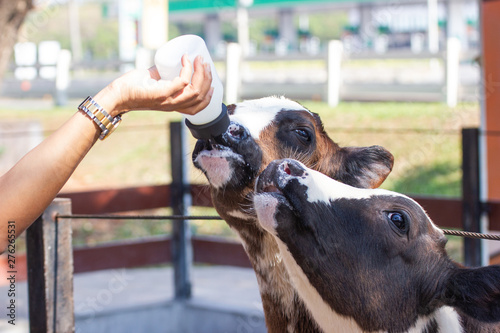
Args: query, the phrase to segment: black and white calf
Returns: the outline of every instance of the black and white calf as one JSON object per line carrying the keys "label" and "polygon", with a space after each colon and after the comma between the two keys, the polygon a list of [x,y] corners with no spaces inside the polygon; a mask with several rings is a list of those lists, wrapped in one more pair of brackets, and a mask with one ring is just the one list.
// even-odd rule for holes
{"label": "black and white calf", "polygon": [[412,332],[419,333],[500,332],[500,266],[465,268],[454,263],[447,255],[445,249],[446,239],[442,231],[434,225],[422,208],[413,200],[403,195],[381,189],[359,189],[340,183],[293,160],[273,161],[260,175],[256,185],[254,204],[261,226],[275,237],[284,263],[294,286],[315,320],[325,332]]}
{"label": "black and white calf", "polygon": [[382,183],[392,169],[393,157],[388,151],[379,146],[363,147],[341,147],[328,136],[318,115],[308,110],[298,103],[284,98],[269,97],[256,100],[245,101],[228,107],[231,123],[227,131],[219,138],[212,140],[199,140],[193,152],[193,161],[196,167],[203,171],[209,181],[212,199],[215,207],[220,215],[239,235],[256,273],[262,298],[268,331],[277,333],[290,332],[317,332],[318,328],[292,286],[286,270],[281,261],[276,241],[260,225],[252,208],[252,202],[255,180],[259,173],[273,160],[287,158],[299,159],[309,167],[319,171],[333,178],[357,187],[376,187]]}

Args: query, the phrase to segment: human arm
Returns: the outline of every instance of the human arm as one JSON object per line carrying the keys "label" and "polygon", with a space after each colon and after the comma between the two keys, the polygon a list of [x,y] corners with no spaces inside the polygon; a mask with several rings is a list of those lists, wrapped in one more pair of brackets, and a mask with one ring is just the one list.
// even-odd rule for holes
{"label": "human arm", "polygon": [[[100,128],[85,114],[79,111],[51,135],[26,155],[4,175],[0,177],[0,251],[4,250],[8,243],[7,233],[8,221],[15,221],[16,238],[36,219],[51,202],[70,177],[80,162],[95,143],[101,132]],[[176,111],[188,114],[193,114],[205,108],[210,101],[212,93],[211,85],[211,74],[208,66],[202,63],[201,59],[197,58],[194,63],[194,72],[187,58],[183,56],[183,68],[179,77],[170,82],[158,81],[159,77],[155,67],[148,70],[134,70],[118,78],[92,98],[113,117],[120,115],[131,110],[147,110]]]}

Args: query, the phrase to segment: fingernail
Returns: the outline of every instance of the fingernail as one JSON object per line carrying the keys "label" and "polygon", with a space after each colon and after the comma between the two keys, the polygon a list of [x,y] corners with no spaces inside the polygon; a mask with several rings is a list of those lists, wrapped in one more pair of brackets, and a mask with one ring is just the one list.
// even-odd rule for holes
{"label": "fingernail", "polygon": [[205,70],[207,73],[211,73],[211,68],[210,64],[206,63],[205,65],[204,63],[205,69]]}

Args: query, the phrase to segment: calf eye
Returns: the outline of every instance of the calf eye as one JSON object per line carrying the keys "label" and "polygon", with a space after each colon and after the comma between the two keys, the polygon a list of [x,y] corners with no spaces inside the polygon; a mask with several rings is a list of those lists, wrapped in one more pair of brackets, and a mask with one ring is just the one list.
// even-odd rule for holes
{"label": "calf eye", "polygon": [[402,213],[396,212],[388,212],[387,215],[388,218],[392,224],[400,230],[400,231],[405,232],[407,228],[406,218],[405,217]]}
{"label": "calf eye", "polygon": [[302,129],[295,129],[295,132],[299,137],[302,141],[309,142],[311,141],[311,137],[310,133],[306,130]]}

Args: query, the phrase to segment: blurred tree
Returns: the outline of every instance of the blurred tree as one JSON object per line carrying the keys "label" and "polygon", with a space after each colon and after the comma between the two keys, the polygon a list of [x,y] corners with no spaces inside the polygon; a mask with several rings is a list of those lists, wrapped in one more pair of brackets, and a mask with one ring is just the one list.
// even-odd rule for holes
{"label": "blurred tree", "polygon": [[17,42],[19,30],[27,14],[33,7],[33,0],[0,0],[0,57],[0,80],[7,68],[15,43]]}

